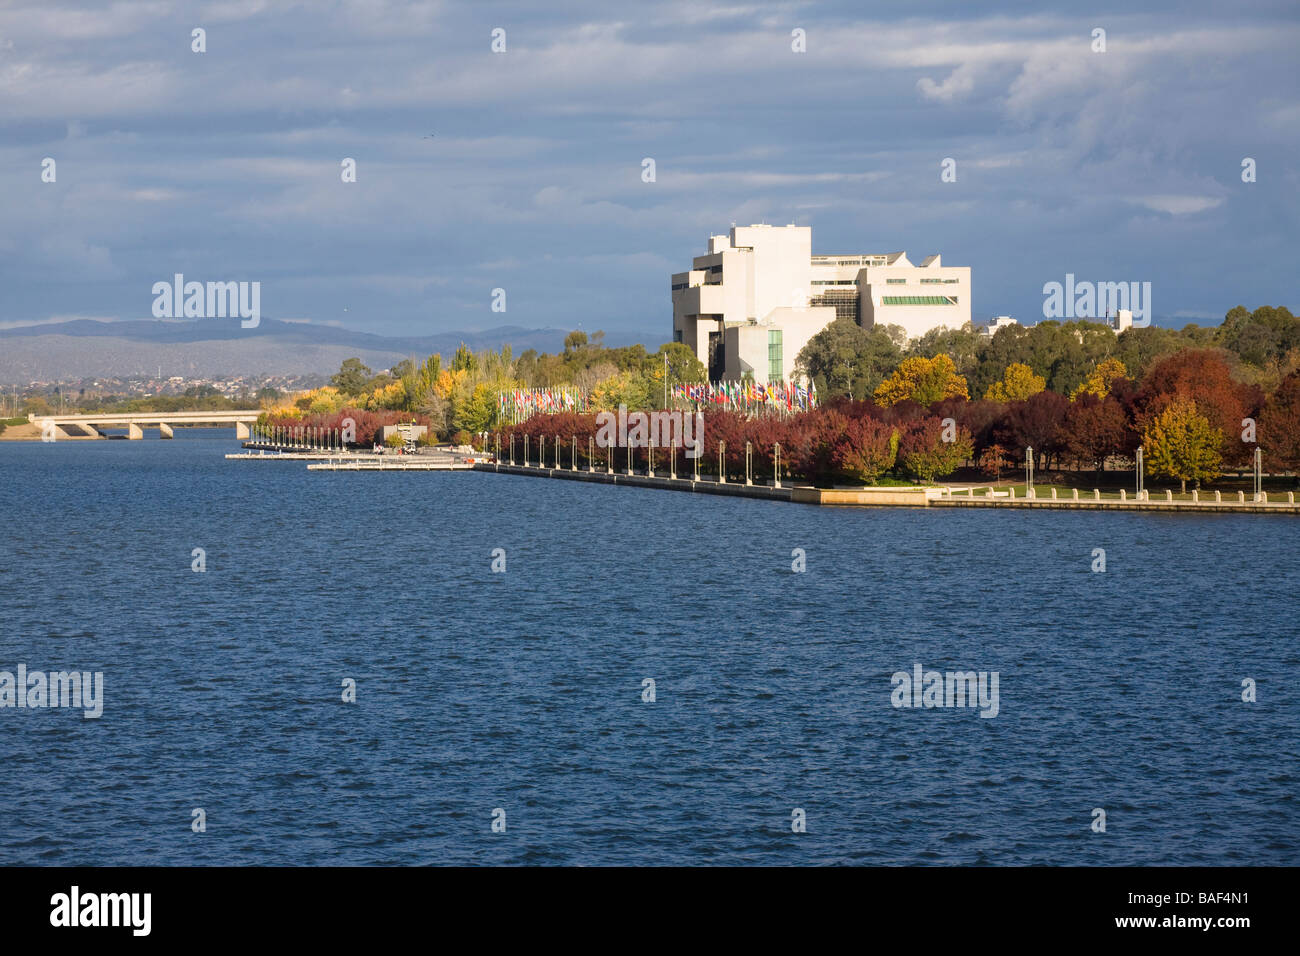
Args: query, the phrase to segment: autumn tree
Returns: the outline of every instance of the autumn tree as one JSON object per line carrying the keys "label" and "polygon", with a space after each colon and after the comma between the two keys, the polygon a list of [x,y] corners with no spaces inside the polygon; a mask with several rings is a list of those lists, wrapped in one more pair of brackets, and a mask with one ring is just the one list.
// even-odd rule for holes
{"label": "autumn tree", "polygon": [[884,473],[893,467],[898,458],[898,430],[871,418],[845,418],[843,433],[834,441],[834,460],[836,472],[853,481],[859,481],[866,485],[874,485]]}
{"label": "autumn tree", "polygon": [[973,446],[969,432],[944,424],[939,418],[929,417],[908,427],[902,435],[899,445],[899,460],[906,472],[927,485],[936,478],[950,474],[966,460],[973,457]]}
{"label": "autumn tree", "polygon": [[1105,399],[1109,394],[1114,384],[1118,379],[1127,377],[1127,370],[1122,361],[1115,358],[1107,358],[1097,364],[1088,376],[1069,396],[1072,401],[1085,394],[1091,395],[1099,399]]}
{"label": "autumn tree", "polygon": [[908,398],[925,407],[946,398],[958,397],[970,398],[966,380],[958,374],[951,358],[944,353],[929,359],[918,357],[904,359],[892,375],[874,391],[874,400],[879,406],[890,407]]}
{"label": "autumn tree", "polygon": [[1229,464],[1244,464],[1251,457],[1253,446],[1241,440],[1242,420],[1254,414],[1260,399],[1255,388],[1235,381],[1223,351],[1215,349],[1186,349],[1156,361],[1144,377],[1137,407],[1139,421],[1145,425],[1173,403],[1191,401],[1221,437],[1220,458]]}
{"label": "autumn tree", "polygon": [[1030,367],[1022,363],[1011,363],[1005,370],[1002,380],[992,384],[986,392],[984,398],[989,401],[1000,402],[1022,401],[1046,389],[1046,379],[1042,376],[1036,375]]}
{"label": "autumn tree", "polygon": [[1147,469],[1152,476],[1173,478],[1180,481],[1180,490],[1185,493],[1187,481],[1210,481],[1221,473],[1223,435],[1197,407],[1195,401],[1177,398],[1149,421],[1143,432],[1143,447]]}
{"label": "autumn tree", "polygon": [[1300,372],[1293,372],[1282,381],[1261,410],[1258,423],[1258,437],[1265,461],[1270,469],[1300,471]]}
{"label": "autumn tree", "polygon": [[1063,425],[1063,434],[1066,450],[1078,462],[1087,462],[1100,476],[1107,458],[1125,452],[1132,441],[1127,417],[1120,402],[1111,396],[1103,399],[1085,390],[1066,410]]}
{"label": "autumn tree", "polygon": [[1016,457],[1022,457],[1026,447],[1032,447],[1045,470],[1064,447],[1063,425],[1069,401],[1057,393],[1046,390],[1035,394],[1023,402],[1010,403],[1003,421],[995,429],[998,443],[1015,451]]}

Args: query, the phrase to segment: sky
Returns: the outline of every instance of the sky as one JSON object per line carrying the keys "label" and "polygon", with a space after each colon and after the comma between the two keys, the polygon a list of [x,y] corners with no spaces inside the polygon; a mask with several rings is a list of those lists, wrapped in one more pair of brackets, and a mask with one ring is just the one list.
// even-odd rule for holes
{"label": "sky", "polygon": [[[755,222],[812,226],[813,254],[907,252],[913,263],[932,253],[972,270],[972,318],[1042,319],[1043,284],[1064,279],[1151,282],[1155,324],[1218,324],[1231,306],[1285,305],[1296,311],[1300,198],[1300,4],[1289,2],[1105,2],[709,3],[703,2],[403,3],[362,0],[71,3],[18,0],[0,5],[0,327],[86,318],[150,319],[156,281],[260,281],[262,315],[396,336],[513,326],[606,331],[609,342],[671,340],[670,276],[706,252],[707,236]],[[956,160],[956,182],[941,182],[943,159]],[[356,160],[356,183],[342,182],[343,159]],[[43,159],[55,159],[55,182],[42,182]],[[1242,182],[1243,159],[1254,159],[1256,182]],[[491,311],[495,288],[505,289],[505,313]],[[194,28],[205,30],[206,52],[192,51]],[[505,52],[492,52],[493,30],[504,30]],[[655,181],[643,182],[643,159],[655,160]],[[806,52],[794,52],[793,30],[804,30]]]}

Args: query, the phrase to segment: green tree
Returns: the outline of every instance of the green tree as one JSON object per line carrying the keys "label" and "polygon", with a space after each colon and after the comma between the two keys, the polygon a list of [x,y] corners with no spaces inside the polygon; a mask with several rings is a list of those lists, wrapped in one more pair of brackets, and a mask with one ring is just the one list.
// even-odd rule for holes
{"label": "green tree", "polygon": [[795,376],[811,378],[823,399],[840,395],[862,400],[870,396],[900,360],[901,352],[895,339],[884,329],[863,329],[850,319],[842,318],[835,320],[811,338],[796,358]]}
{"label": "green tree", "polygon": [[462,342],[459,346],[453,358],[451,367],[453,371],[457,371],[464,370],[472,373],[478,370],[478,362],[476,357],[466,344]]}
{"label": "green tree", "polygon": [[331,377],[330,384],[346,395],[357,396],[364,393],[372,375],[372,370],[363,364],[359,358],[353,357],[344,360],[337,374]]}

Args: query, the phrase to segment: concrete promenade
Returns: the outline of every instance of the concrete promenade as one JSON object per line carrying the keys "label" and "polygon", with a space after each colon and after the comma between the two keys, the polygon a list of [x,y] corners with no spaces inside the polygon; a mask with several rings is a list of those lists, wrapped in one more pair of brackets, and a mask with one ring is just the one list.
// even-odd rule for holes
{"label": "concrete promenade", "polygon": [[1012,497],[1005,489],[989,494],[994,489],[935,487],[882,487],[822,489],[804,485],[773,486],[769,483],[746,485],[743,480],[722,483],[711,477],[695,481],[690,474],[673,478],[659,471],[654,476],[566,467],[502,464],[474,464],[474,470],[525,476],[762,499],[834,507],[897,507],[998,508],[1053,510],[1134,511],[1177,513],[1239,513],[1300,515],[1294,492],[1266,494],[1261,502],[1241,493],[1217,496],[1212,491],[1198,495],[1196,500],[1180,500],[1164,493],[1105,498],[1084,493],[1067,497]]}
{"label": "concrete promenade", "polygon": [[792,487],[786,486],[776,488],[766,485],[745,485],[743,481],[720,483],[711,477],[695,481],[690,474],[671,479],[667,473],[657,473],[653,476],[621,473],[602,470],[591,471],[561,467],[501,464],[477,464],[471,467],[477,471],[595,483],[600,483],[738,497],[744,497],[783,501],[791,500]]}

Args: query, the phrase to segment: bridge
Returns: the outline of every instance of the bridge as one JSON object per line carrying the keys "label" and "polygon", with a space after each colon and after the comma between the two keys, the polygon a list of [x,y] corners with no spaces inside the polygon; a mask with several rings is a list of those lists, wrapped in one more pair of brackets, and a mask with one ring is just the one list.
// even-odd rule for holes
{"label": "bridge", "polygon": [[248,410],[116,413],[77,415],[28,416],[29,422],[41,428],[43,434],[52,434],[55,438],[102,437],[100,428],[126,427],[129,440],[142,439],[144,427],[158,428],[162,439],[174,438],[173,427],[180,425],[210,425],[235,424],[236,438],[242,440],[250,438],[249,425],[255,422],[262,413],[260,409]]}

